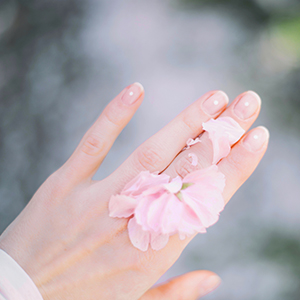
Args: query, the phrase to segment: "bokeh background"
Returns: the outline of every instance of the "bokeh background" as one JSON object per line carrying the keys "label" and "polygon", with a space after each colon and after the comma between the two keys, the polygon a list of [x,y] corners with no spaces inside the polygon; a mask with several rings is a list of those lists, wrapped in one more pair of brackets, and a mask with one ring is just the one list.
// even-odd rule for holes
{"label": "bokeh background", "polygon": [[300,123],[300,3],[296,0],[176,0],[172,1],[154,0],[125,1],[117,0],[43,0],[1,0],[0,8],[0,233],[17,216],[43,181],[66,161],[86,131],[109,101],[128,85],[138,80],[144,85],[146,94],[144,102],[132,120],[119,137],[95,178],[100,179],[114,171],[136,147],[166,124],[183,109],[208,90],[223,89],[232,99],[245,90],[256,90],[263,99],[261,115],[255,125],[265,125],[270,129],[271,137],[269,150],[256,171],[237,193],[222,214],[219,223],[209,229],[208,234],[198,236],[192,241],[172,268],[160,280],[197,269],[208,269],[217,272],[223,279],[222,287],[204,299],[233,300],[297,300],[300,296]]}

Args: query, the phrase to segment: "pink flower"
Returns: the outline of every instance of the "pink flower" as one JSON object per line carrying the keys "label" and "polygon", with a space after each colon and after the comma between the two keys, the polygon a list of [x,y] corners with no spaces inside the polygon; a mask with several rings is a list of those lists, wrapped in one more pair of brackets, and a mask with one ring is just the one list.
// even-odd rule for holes
{"label": "pink flower", "polygon": [[169,182],[170,177],[167,175],[155,175],[148,172],[142,172],[135,177],[130,183],[126,185],[119,195],[112,196],[109,203],[110,217],[126,218],[133,215],[128,224],[129,237],[133,245],[142,251],[146,251],[150,243],[153,250],[160,250],[166,245],[171,235],[178,233],[181,240],[198,232],[206,233],[206,228],[212,225],[218,220],[220,211],[224,209],[224,201],[222,195],[225,184],[224,175],[218,171],[218,166],[211,166],[209,168],[195,171],[187,175],[183,180],[178,176]]}
{"label": "pink flower", "polygon": [[204,130],[209,133],[209,137],[212,142],[213,146],[213,160],[212,165],[216,164],[223,158],[227,156],[230,152],[231,146],[237,142],[245,132],[241,127],[235,120],[230,117],[220,117],[216,119],[211,119],[207,122],[202,124]]}

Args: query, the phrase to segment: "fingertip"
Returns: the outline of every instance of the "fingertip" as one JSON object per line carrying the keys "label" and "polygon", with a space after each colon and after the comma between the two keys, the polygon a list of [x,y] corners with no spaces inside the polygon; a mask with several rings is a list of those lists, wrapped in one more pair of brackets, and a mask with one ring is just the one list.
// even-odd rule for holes
{"label": "fingertip", "polygon": [[136,82],[127,87],[123,93],[121,97],[122,102],[127,106],[130,106],[138,102],[140,103],[140,101],[143,97],[144,93],[144,89],[142,85],[140,83]]}
{"label": "fingertip", "polygon": [[144,88],[142,84],[138,82],[137,82],[133,83],[133,84],[139,87],[142,94],[143,92],[144,94]]}
{"label": "fingertip", "polygon": [[256,94],[256,92],[252,90],[247,90],[249,91],[244,92],[250,94],[255,98],[256,98],[259,104],[259,107],[261,107],[262,102],[261,98],[258,94],[257,92]]}
{"label": "fingertip", "polygon": [[265,148],[267,148],[266,147],[268,143],[270,134],[267,128],[263,126],[260,126],[253,129],[245,135],[245,136],[242,140],[242,144],[246,147],[248,151],[254,152],[258,152]]}
{"label": "fingertip", "polygon": [[217,274],[213,273],[200,282],[199,297],[203,296],[211,292],[217,288],[218,287],[219,287],[222,281],[220,277]]}

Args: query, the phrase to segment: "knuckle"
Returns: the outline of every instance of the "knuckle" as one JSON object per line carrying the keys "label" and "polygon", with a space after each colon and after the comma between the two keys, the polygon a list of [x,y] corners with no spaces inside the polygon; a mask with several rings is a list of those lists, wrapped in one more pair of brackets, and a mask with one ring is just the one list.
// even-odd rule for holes
{"label": "knuckle", "polygon": [[150,147],[144,146],[146,147],[142,147],[137,153],[137,160],[139,165],[142,166],[143,169],[148,170],[152,170],[157,168],[162,165],[163,161],[163,159],[156,149],[155,148],[150,146]]}
{"label": "knuckle", "polygon": [[59,170],[57,170],[48,177],[37,192],[37,193],[40,197],[38,198],[42,199],[48,203],[52,204],[57,203],[66,196],[69,192],[71,188],[67,181],[66,181],[64,177]]}
{"label": "knuckle", "polygon": [[85,140],[82,146],[81,150],[88,155],[92,156],[96,156],[100,154],[99,153],[103,151],[105,145],[103,140],[98,136],[97,136],[94,134],[90,135],[89,135]]}
{"label": "knuckle", "polygon": [[180,176],[182,178],[186,176],[188,174],[194,171],[199,169],[199,164],[198,164],[195,166],[191,164],[192,159],[187,155],[183,155],[175,164],[174,167],[176,174]]}
{"label": "knuckle", "polygon": [[198,118],[191,117],[190,115],[185,115],[182,120],[183,124],[190,130],[188,131],[195,132],[199,131],[200,125],[200,123],[194,120],[200,120],[199,116]]}

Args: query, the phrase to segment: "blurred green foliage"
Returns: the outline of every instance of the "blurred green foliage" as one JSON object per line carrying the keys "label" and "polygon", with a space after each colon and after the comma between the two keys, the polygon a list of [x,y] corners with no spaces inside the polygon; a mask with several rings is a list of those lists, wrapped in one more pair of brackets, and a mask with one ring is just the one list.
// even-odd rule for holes
{"label": "blurred green foliage", "polygon": [[188,8],[200,8],[204,6],[208,7],[221,8],[229,9],[236,12],[238,11],[243,13],[243,17],[248,16],[253,19],[254,17],[256,25],[260,24],[264,24],[268,21],[270,17],[270,13],[262,7],[258,5],[256,1],[252,0],[222,0],[179,0],[181,4]]}
{"label": "blurred green foliage", "polygon": [[279,265],[293,273],[294,277],[299,279],[294,285],[292,289],[291,288],[286,292],[282,295],[283,299],[298,300],[300,294],[300,239],[296,239],[288,236],[287,234],[270,233],[265,240],[264,238],[264,246],[262,247],[260,255],[266,260],[273,261],[271,262]]}
{"label": "blurred green foliage", "polygon": [[[253,73],[260,73],[256,80],[266,94],[270,96],[270,102],[273,104],[269,106],[268,114],[270,118],[273,119],[278,126],[286,126],[300,136],[300,39],[300,1],[290,0],[279,0],[277,1],[267,0],[177,0],[178,5],[183,9],[196,11],[200,11],[204,8],[219,10],[234,17],[238,25],[242,24],[246,30],[254,32],[252,44],[259,44],[264,38],[268,59],[274,60],[270,64],[275,66],[280,65],[279,70],[274,70],[273,74],[265,74],[265,71],[259,70],[260,66],[258,63],[258,69]],[[267,53],[273,51],[278,54],[273,57]],[[263,83],[269,87],[264,88]]]}

